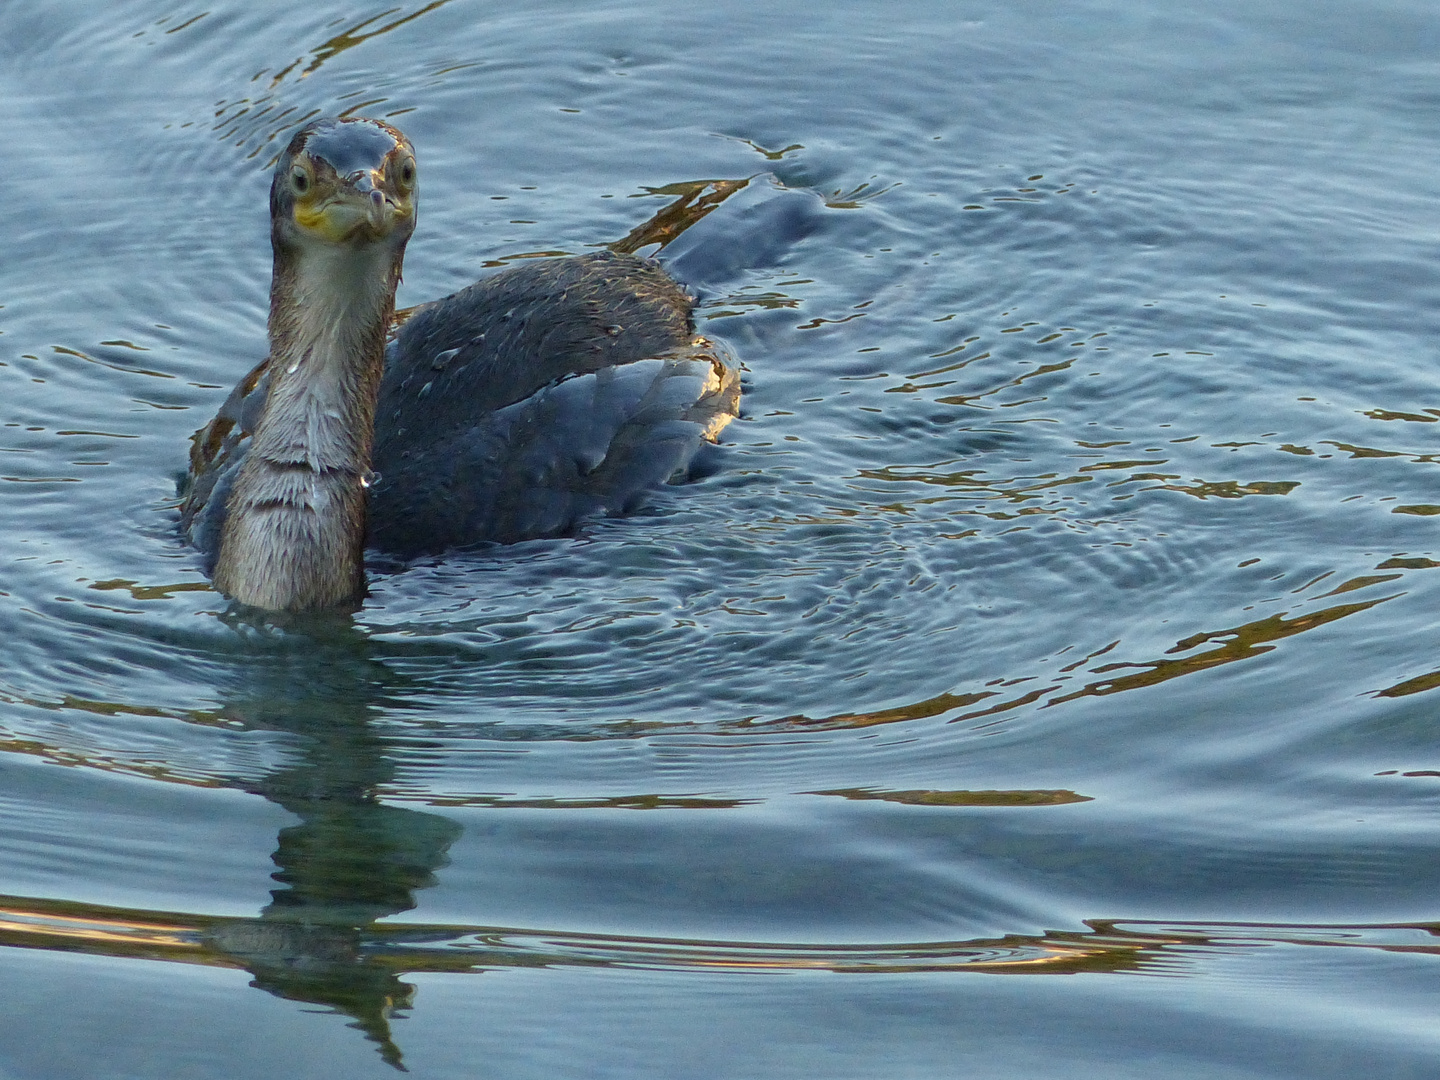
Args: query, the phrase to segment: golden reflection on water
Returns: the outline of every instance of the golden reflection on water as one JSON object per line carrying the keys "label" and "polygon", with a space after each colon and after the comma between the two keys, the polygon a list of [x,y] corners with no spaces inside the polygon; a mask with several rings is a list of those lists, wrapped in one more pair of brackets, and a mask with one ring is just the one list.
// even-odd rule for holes
{"label": "golden reflection on water", "polygon": [[[361,21],[332,37],[313,50],[313,59],[301,74],[302,78],[314,73],[326,62],[334,57],[371,39],[385,34],[446,5],[450,0],[432,0],[421,8],[368,32],[362,33],[366,28],[400,9],[395,8]],[[276,82],[293,69],[293,65],[276,76]]]}
{"label": "golden reflection on water", "polygon": [[[935,399],[941,404],[980,407],[976,403],[1010,389],[1017,388],[1029,380],[1068,370],[1078,357],[1070,357],[1063,361],[1039,366],[1033,370],[986,390],[970,394],[950,395]],[[971,359],[982,359],[978,356]]]}
{"label": "golden reflection on water", "polygon": [[[1107,489],[1142,483],[1141,491],[1170,490],[1200,499],[1236,499],[1248,496],[1287,495],[1301,485],[1299,481],[1256,481],[1192,479],[1189,483],[1181,482],[1180,474],[1145,470],[1168,463],[1166,458],[1125,458],[1082,465],[1075,474],[1046,473],[996,477],[977,467],[947,471],[953,460],[924,466],[889,466],[856,470],[856,479],[889,484],[922,484],[948,490],[943,494],[918,498],[876,509],[896,509],[909,513],[912,506],[937,506],[959,501],[976,505],[953,512],[1002,522],[1038,514],[1073,517],[1076,506],[1067,498],[1058,503],[1052,495],[1059,489],[1105,479],[1097,473],[1129,472],[1123,476],[1104,482]],[[1017,509],[996,509],[984,505],[992,501],[1010,503]],[[1397,508],[1397,512],[1426,513],[1423,508]]]}
{"label": "golden reflection on water", "polygon": [[[305,79],[330,60],[356,47],[414,21],[448,4],[451,0],[433,0],[419,8],[372,29],[367,29],[401,9],[393,8],[355,23],[273,73],[264,92],[257,96],[217,102],[212,128],[222,141],[234,141],[238,147],[254,143],[247,157],[254,158],[281,135],[321,114],[322,110],[314,108],[297,116],[297,106],[282,107],[277,94],[282,85],[303,64],[297,79]],[[388,101],[386,97],[375,97],[352,103],[340,116],[351,115]],[[251,82],[258,80],[270,71],[266,68],[256,73]],[[388,111],[387,116],[396,116],[410,109]]]}
{"label": "golden reflection on water", "polygon": [[[1110,652],[1121,643],[1117,640],[1053,676],[1034,675],[1004,680],[1001,686],[1012,686],[1039,680],[1044,684],[978,710],[964,711],[948,718],[949,722],[970,721],[1000,715],[1038,702],[1045,708],[1085,697],[1102,696],[1159,685],[1181,676],[1260,656],[1273,650],[1280,641],[1366,611],[1404,594],[1395,593],[1373,599],[1328,607],[1292,616],[1285,611],[1227,629],[1200,632],[1178,641],[1167,653],[1186,652],[1211,643],[1214,647],[1187,657],[1105,663],[1088,669],[1090,675],[1104,675],[1133,668],[1130,674],[1093,680],[1078,689],[1058,694],[1080,666]],[[800,715],[786,717],[773,723],[805,728],[858,728],[940,716],[1000,695],[1000,691],[989,689],[967,694],[946,693],[911,704],[867,713],[846,713],[817,718]],[[1400,574],[1367,575],[1349,580],[1324,595],[1328,597],[1395,580]],[[1401,684],[1407,694],[1440,685],[1440,673]],[[1384,696],[1399,696],[1401,689],[1393,686]],[[750,722],[750,728],[772,725]]]}
{"label": "golden reflection on water", "polygon": [[1383,697],[1401,697],[1423,692],[1440,687],[1440,670],[1411,678],[1376,692],[1374,696]]}
{"label": "golden reflection on water", "polygon": [[[1199,966],[1197,950],[1263,948],[1281,944],[1371,950],[1440,957],[1440,923],[1323,924],[1086,919],[1087,930],[951,941],[813,944],[631,936],[484,926],[374,922],[362,928],[349,957],[353,963],[395,974],[430,972],[474,972],[511,967],[563,966],[761,971],[823,970],[840,973],[965,972],[1036,974],[1183,972]],[[255,919],[118,908],[59,900],[0,896],[0,945],[237,968],[252,966],[253,956],[233,951],[238,942],[255,947]]]}
{"label": "golden reflection on water", "polygon": [[808,728],[860,728],[939,716],[970,705],[989,697],[995,696],[996,691],[983,691],[975,693],[958,695],[946,693],[914,703],[871,712],[838,714],[814,719],[803,715],[793,715],[774,722],[756,721],[755,726],[791,725]]}
{"label": "golden reflection on water", "polygon": [[1301,485],[1298,481],[1261,481],[1246,483],[1231,481],[1208,482],[1197,480],[1189,485],[1170,483],[1157,484],[1157,488],[1176,491],[1192,495],[1200,499],[1213,498],[1233,499],[1249,495],[1285,495]]}
{"label": "golden reflection on water", "polygon": [[207,581],[201,580],[159,585],[142,585],[135,581],[127,579],[114,579],[89,583],[89,588],[101,591],[124,590],[135,600],[168,600],[177,592],[215,592],[213,586]]}
{"label": "golden reflection on water", "polygon": [[0,753],[14,753],[41,759],[55,765],[90,768],[108,772],[194,787],[217,788],[229,786],[214,777],[192,772],[186,772],[161,762],[148,762],[141,760],[125,760],[90,751],[77,751],[51,745],[36,739],[0,738]]}
{"label": "golden reflection on water", "polygon": [[[190,768],[124,751],[107,752],[97,748],[69,746],[33,737],[17,737],[0,728],[0,753],[13,753],[36,758],[61,766],[91,768],[103,771],[195,787],[215,788],[228,786],[225,780],[204,769]],[[229,728],[241,726],[217,712],[205,710],[177,710],[148,706],[89,700],[65,694],[57,702],[7,694],[0,690],[0,704],[21,704],[51,712],[74,711],[101,717],[129,716],[172,719],[204,726]]]}
{"label": "golden reflection on water", "polygon": [[675,195],[676,199],[621,239],[605,246],[618,253],[630,254],[652,244],[666,245],[711,212],[732,195],[746,187],[752,178],[679,182],[655,188],[646,188],[645,193],[651,195]]}
{"label": "golden reflection on water", "polygon": [[1103,665],[1091,670],[1097,674],[1129,668],[1141,669],[1131,675],[1092,682],[1080,690],[1052,699],[1046,705],[1056,705],[1079,697],[1106,695],[1132,689],[1157,685],[1179,676],[1254,657],[1273,650],[1275,642],[1372,608],[1402,594],[1395,594],[1373,600],[1331,607],[1289,618],[1283,612],[1230,629],[1196,635],[1178,643],[1170,652],[1187,650],[1207,642],[1218,642],[1217,647],[1191,657],[1173,660],[1162,659],[1138,663],[1116,663]]}
{"label": "golden reflection on water", "polygon": [[[413,12],[392,20],[367,33],[360,33],[367,27],[398,11],[397,7],[361,20],[312,49],[310,62],[300,74],[302,79],[319,71],[327,60],[332,60],[340,54],[405,25],[448,4],[450,0],[433,0]],[[291,65],[278,71],[271,80],[271,89],[285,81],[285,77],[304,62],[304,56],[298,56]]]}
{"label": "golden reflection on water", "polygon": [[909,790],[889,791],[870,788],[851,788],[808,792],[807,794],[842,797],[848,800],[879,800],[918,806],[964,806],[971,807],[994,806],[1014,807],[1025,806],[1048,806],[1093,801],[1092,797],[1067,790]]}
{"label": "golden reflection on water", "polygon": [[1434,463],[1440,460],[1440,456],[1433,453],[1419,453],[1397,450],[1389,450],[1327,440],[1323,444],[1332,446],[1349,454],[1352,459],[1379,458],[1405,458],[1417,463]]}
{"label": "golden reflection on water", "polygon": [[458,794],[426,797],[418,801],[430,806],[500,809],[546,809],[569,810],[617,809],[636,810],[667,809],[728,809],[759,803],[762,799],[730,798],[717,798],[700,795],[644,794],[587,798],[564,798],[552,797],[526,798],[507,795]]}

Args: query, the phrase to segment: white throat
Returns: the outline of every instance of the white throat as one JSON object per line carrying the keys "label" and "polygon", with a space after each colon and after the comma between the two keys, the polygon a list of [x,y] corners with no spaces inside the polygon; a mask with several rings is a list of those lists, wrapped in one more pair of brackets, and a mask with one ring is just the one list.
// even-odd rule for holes
{"label": "white throat", "polygon": [[[368,466],[369,433],[355,430],[358,396],[374,390],[363,385],[368,374],[365,353],[375,345],[376,325],[388,316],[393,286],[390,277],[391,253],[379,244],[356,249],[328,244],[317,244],[301,249],[294,260],[289,309],[282,316],[288,324],[272,335],[271,387],[265,414],[252,451],[280,464],[304,464],[317,471],[346,470],[363,473]],[[368,418],[369,408],[357,409]]]}
{"label": "white throat", "polygon": [[312,610],[358,603],[364,592],[363,553],[367,478],[384,343],[398,269],[395,252],[383,244],[356,247],[316,243],[296,250],[276,282],[271,314],[271,363],[269,392],[246,459],[231,491],[215,575],[216,585],[239,601],[274,610]]}

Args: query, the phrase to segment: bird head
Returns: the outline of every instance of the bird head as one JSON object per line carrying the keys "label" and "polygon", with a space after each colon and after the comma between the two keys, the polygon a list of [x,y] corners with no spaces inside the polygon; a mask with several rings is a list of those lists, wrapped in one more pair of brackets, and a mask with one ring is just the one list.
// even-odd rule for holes
{"label": "bird head", "polygon": [[276,166],[271,188],[272,235],[277,248],[306,250],[324,246],[362,248],[381,245],[399,256],[415,227],[417,195],[417,171],[413,147],[403,134],[386,123],[369,119],[320,119],[297,132]]}

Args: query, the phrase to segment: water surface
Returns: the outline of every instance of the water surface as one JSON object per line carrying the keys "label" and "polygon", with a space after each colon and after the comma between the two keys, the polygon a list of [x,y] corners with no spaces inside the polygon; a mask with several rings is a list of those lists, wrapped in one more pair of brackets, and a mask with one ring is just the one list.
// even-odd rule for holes
{"label": "water surface", "polygon": [[[1440,436],[1435,366],[1440,18],[1424,3],[1007,3],[583,5],[445,0],[390,8],[49,4],[0,10],[0,112],[9,150],[0,303],[0,923],[4,1077],[361,1076],[645,1077],[1424,1076],[1436,1072],[1440,766],[1434,735]],[[174,533],[174,489],[190,438],[265,349],[268,166],[301,122],[335,112],[388,118],[416,143],[424,193],[399,302],[437,298],[506,261],[612,243],[703,182],[752,180],[667,252],[701,299],[699,323],[744,359],[746,397],[710,475],[572,537],[373,568],[370,598],[351,622],[284,627],[237,616]]]}

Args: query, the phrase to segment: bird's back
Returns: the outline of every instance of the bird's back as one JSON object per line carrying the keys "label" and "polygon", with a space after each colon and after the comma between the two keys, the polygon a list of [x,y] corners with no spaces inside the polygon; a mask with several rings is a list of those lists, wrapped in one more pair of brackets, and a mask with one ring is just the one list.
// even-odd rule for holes
{"label": "bird's back", "polygon": [[577,257],[525,261],[482,279],[445,299],[418,308],[398,330],[388,347],[377,418],[377,448],[383,439],[398,437],[413,423],[436,425],[461,424],[477,411],[487,412],[512,404],[559,378],[655,356],[689,345],[692,334],[691,298],[655,261],[603,251]]}
{"label": "bird's back", "polygon": [[505,542],[566,532],[586,516],[630,510],[644,491],[671,478],[736,410],[739,376],[718,346],[694,337],[689,296],[652,260],[603,252],[580,257],[521,263],[421,310],[401,327],[389,349],[377,410],[370,534],[374,547],[410,555],[487,539]]}

